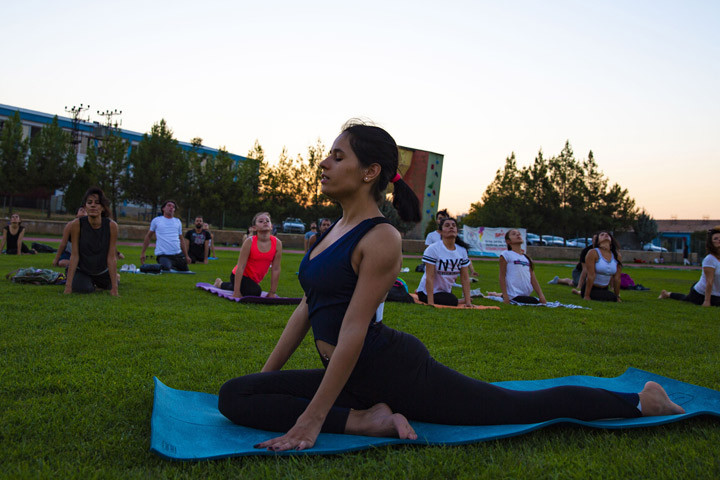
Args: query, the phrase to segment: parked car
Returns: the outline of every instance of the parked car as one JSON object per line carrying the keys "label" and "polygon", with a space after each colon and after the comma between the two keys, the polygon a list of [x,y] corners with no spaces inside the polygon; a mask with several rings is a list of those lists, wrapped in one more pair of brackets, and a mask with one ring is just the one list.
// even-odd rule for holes
{"label": "parked car", "polygon": [[304,222],[297,218],[293,218],[289,217],[284,220],[282,224],[283,233],[297,233],[304,234],[306,229]]}
{"label": "parked car", "polygon": [[643,245],[643,250],[645,251],[660,252],[668,252],[668,250],[667,249],[663,247],[657,246],[651,243],[648,243]]}
{"label": "parked car", "polygon": [[548,235],[544,235],[540,238],[545,241],[548,246],[565,246],[565,242],[563,237]]}
{"label": "parked car", "polygon": [[548,245],[546,244],[548,243],[541,239],[539,235],[533,233],[527,232],[526,235],[526,241],[527,245]]}
{"label": "parked car", "polygon": [[587,246],[592,244],[592,238],[590,237],[582,238],[584,237],[579,237],[567,240],[566,246],[572,247],[583,248],[587,247]]}

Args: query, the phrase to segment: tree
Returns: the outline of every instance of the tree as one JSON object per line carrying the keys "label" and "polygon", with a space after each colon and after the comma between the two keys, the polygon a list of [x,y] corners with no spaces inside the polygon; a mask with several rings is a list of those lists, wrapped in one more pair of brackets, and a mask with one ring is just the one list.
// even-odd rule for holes
{"label": "tree", "polygon": [[151,205],[153,217],[157,213],[157,209],[163,200],[171,198],[181,197],[186,185],[188,166],[187,161],[171,130],[167,126],[166,121],[162,119],[152,127],[149,136],[146,132],[137,148],[133,150],[129,158],[129,168],[123,177],[122,186],[127,198],[136,202]]}
{"label": "tree", "polygon": [[77,157],[74,145],[72,143],[70,134],[62,130],[58,123],[58,119],[56,115],[50,124],[42,129],[31,142],[31,151],[28,164],[28,178],[32,187],[39,187],[43,189],[48,198],[47,218],[51,217],[51,211],[49,200],[56,190],[65,188],[73,177],[77,168]]}
{"label": "tree", "polygon": [[656,221],[644,210],[641,210],[636,219],[633,227],[642,245],[651,242],[658,234],[658,229]]}
{"label": "tree", "polygon": [[90,187],[99,184],[95,176],[91,165],[87,161],[83,166],[77,169],[75,174],[65,191],[63,200],[66,211],[70,212],[74,214],[81,205],[82,199],[85,193]]}
{"label": "tree", "polygon": [[127,165],[128,142],[121,138],[118,128],[108,127],[108,134],[98,142],[91,143],[86,160],[98,185],[103,191],[110,202],[113,219],[117,219],[117,205],[120,201],[122,192],[121,184]]}
{"label": "tree", "polygon": [[570,142],[566,141],[564,148],[559,155],[546,160],[540,150],[532,165],[518,170],[514,153],[507,158],[503,169],[497,171],[495,178],[488,186],[482,197],[482,202],[472,204],[468,215],[464,220],[465,224],[479,226],[521,226],[541,233],[557,233],[566,236],[583,232],[584,236],[601,228],[612,230],[630,226],[636,217],[635,203],[627,191],[616,184],[608,188],[608,181],[599,169],[591,150],[587,159],[581,162],[575,159]]}
{"label": "tree", "polygon": [[17,110],[14,115],[8,118],[0,132],[0,189],[9,199],[9,212],[12,213],[14,196],[23,191],[26,187],[27,169],[27,156],[29,148],[29,142],[23,138],[22,124],[19,113]]}

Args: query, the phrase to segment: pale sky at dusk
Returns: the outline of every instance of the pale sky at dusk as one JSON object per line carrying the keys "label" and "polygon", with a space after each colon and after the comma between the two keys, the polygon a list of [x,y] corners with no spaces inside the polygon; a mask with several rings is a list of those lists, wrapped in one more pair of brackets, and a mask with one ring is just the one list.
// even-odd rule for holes
{"label": "pale sky at dusk", "polygon": [[559,153],[568,138],[580,160],[592,149],[603,173],[622,186],[656,218],[720,218],[720,32],[720,2],[708,1],[443,1],[264,1],[130,1],[120,2],[3,2],[0,18],[4,38],[0,45],[0,103],[61,115],[66,105],[90,104],[93,110],[122,109],[123,128],[143,132],[164,117],[180,141],[199,136],[205,145],[244,155],[258,138],[270,160],[276,160],[284,145],[293,157],[321,138],[328,148],[344,122],[351,117],[368,118],[387,129],[400,145],[442,153],[445,159],[439,205],[458,215],[469,210],[513,150],[521,166],[531,163],[540,147],[547,157]]}

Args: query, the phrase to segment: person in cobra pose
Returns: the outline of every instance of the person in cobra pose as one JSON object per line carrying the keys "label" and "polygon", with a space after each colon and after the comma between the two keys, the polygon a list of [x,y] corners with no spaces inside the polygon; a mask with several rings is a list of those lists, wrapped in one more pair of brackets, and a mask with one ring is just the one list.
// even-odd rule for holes
{"label": "person in cobra pose", "polygon": [[[379,308],[401,268],[401,235],[381,214],[378,205],[389,182],[394,182],[393,203],[403,220],[417,222],[420,218],[417,197],[398,175],[398,148],[392,137],[380,127],[349,123],[335,141],[327,158],[320,163],[322,192],[341,204],[343,215],[302,259],[299,276],[305,295],[291,317],[261,372],[229,380],[220,388],[218,410],[234,423],[254,428],[286,433],[255,445],[275,451],[311,449],[320,432],[395,437],[414,439],[418,437],[407,419],[433,423],[469,425],[530,423],[560,417],[591,419],[682,413],[684,409],[671,402],[660,385],[649,381],[640,393],[620,393],[594,388],[567,386],[527,392],[510,390],[464,376],[435,361],[417,337],[384,326]],[[305,370],[281,370],[311,328],[323,369]]]}
{"label": "person in cobra pose", "polygon": [[[620,302],[620,279],[622,271],[621,257],[618,251],[618,244],[609,231],[601,231],[593,238],[597,238],[595,248],[587,252],[585,260],[585,281],[580,290],[581,297],[588,300]],[[613,291],[608,288],[612,285]]]}
{"label": "person in cobra pose", "polygon": [[34,254],[36,253],[34,249],[30,249],[23,243],[25,228],[22,224],[19,214],[15,213],[11,215],[9,225],[3,227],[2,234],[2,239],[0,243],[0,252],[2,252],[4,248],[7,248],[6,253],[19,255],[24,254]]}
{"label": "person in cobra pose", "polygon": [[[499,279],[504,303],[509,304],[512,300],[519,303],[534,304],[547,303],[542,290],[535,276],[533,263],[529,256],[522,251],[521,247],[524,242],[521,232],[515,229],[510,229],[505,236],[505,241],[508,249],[502,252],[499,259]],[[538,297],[531,297],[533,290],[537,293]]]}
{"label": "person in cobra pose", "polygon": [[84,194],[83,203],[88,216],[78,217],[70,223],[70,240],[73,246],[68,268],[66,285],[64,293],[93,293],[97,288],[107,290],[114,296],[118,295],[117,255],[116,246],[118,230],[117,223],[109,219],[109,202],[100,188],[92,187]]}
{"label": "person in cobra pose", "polygon": [[680,293],[673,293],[663,289],[658,299],[664,299],[671,298],[677,300],[687,301],[704,307],[715,306],[720,306],[720,226],[708,230],[706,241],[706,249],[707,253],[702,262],[702,271],[700,280],[693,285],[687,295]]}
{"label": "person in cobra pose", "polygon": [[[260,212],[253,217],[252,224],[255,234],[245,239],[243,243],[238,257],[238,261],[230,276],[230,282],[224,282],[218,277],[213,285],[224,290],[233,290],[233,297],[238,298],[245,296],[261,296],[262,290],[259,284],[271,268],[271,285],[267,297],[277,297],[276,293],[281,272],[282,242],[271,234],[272,230],[272,224],[269,212]],[[238,272],[242,272],[239,281]]]}
{"label": "person in cobra pose", "polygon": [[458,306],[459,300],[451,291],[458,275],[461,277],[461,284],[464,296],[461,300],[466,307],[471,307],[469,268],[470,264],[467,251],[468,245],[458,237],[457,221],[453,218],[445,217],[439,223],[441,234],[441,240],[433,243],[425,249],[422,260],[425,265],[425,271],[420,281],[417,291],[418,298],[421,302],[434,305]]}

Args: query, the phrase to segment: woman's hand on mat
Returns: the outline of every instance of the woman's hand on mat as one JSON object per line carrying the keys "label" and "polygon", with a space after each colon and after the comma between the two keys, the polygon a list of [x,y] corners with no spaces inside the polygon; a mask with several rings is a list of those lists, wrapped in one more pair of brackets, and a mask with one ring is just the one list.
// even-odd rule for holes
{"label": "woman's hand on mat", "polygon": [[266,298],[276,298],[278,297],[277,293],[273,292],[268,292],[266,296]]}
{"label": "woman's hand on mat", "polygon": [[701,306],[704,307],[710,307],[711,305],[711,304],[710,300],[705,300]]}
{"label": "woman's hand on mat", "polygon": [[119,296],[118,290],[117,288],[113,288],[110,290],[110,294],[113,296]]}
{"label": "woman's hand on mat", "polygon": [[232,298],[237,298],[239,299],[243,297],[244,296],[240,293],[234,293],[229,297]]}
{"label": "woman's hand on mat", "polygon": [[317,422],[305,422],[301,416],[293,427],[285,435],[268,440],[254,446],[256,448],[266,448],[269,450],[278,452],[289,450],[305,450],[313,447],[322,426],[322,422],[315,424]]}

